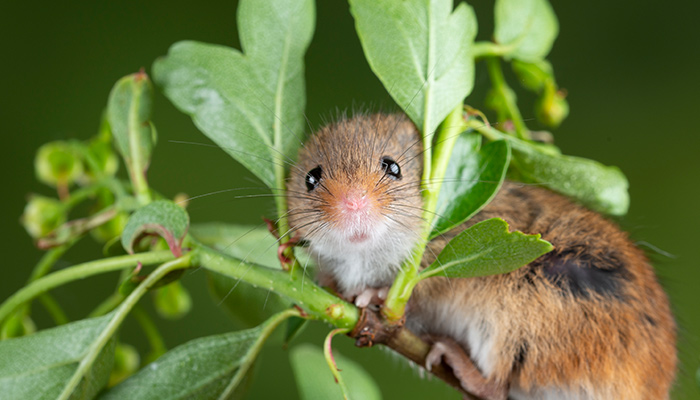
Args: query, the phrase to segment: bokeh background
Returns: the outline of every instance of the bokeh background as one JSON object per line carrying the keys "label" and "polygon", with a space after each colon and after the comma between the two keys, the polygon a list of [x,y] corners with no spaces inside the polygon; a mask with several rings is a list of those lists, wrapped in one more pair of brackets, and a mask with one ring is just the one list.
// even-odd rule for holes
{"label": "bokeh background", "polygon": [[[680,329],[679,347],[681,362],[674,399],[700,399],[694,376],[700,362],[700,265],[698,252],[700,144],[698,124],[700,43],[697,19],[700,3],[687,1],[662,6],[656,1],[593,1],[583,2],[557,2],[553,5],[560,22],[560,34],[550,56],[559,84],[568,90],[572,114],[554,134],[564,152],[619,166],[629,177],[632,202],[629,214],[618,222],[637,240],[661,251],[649,251],[672,301]],[[46,141],[69,138],[84,139],[95,133],[111,87],[118,78],[144,67],[149,72],[152,62],[178,40],[189,39],[238,46],[235,19],[236,1],[105,2],[88,0],[40,3],[10,0],[0,6],[4,21],[0,24],[2,92],[0,118],[3,151],[0,164],[3,186],[1,201],[3,262],[0,274],[0,300],[5,298],[22,286],[40,255],[18,222],[28,193],[52,194],[34,179],[33,162],[35,150]],[[365,62],[345,1],[318,1],[316,34],[307,55],[307,116],[314,127],[340,110],[369,106],[391,109],[394,105]],[[151,185],[170,197],[181,191],[194,195],[251,184],[252,176],[219,149],[168,142],[174,140],[210,142],[159,93],[156,99],[154,120],[160,135],[149,174]],[[402,361],[378,349],[356,349],[342,336],[335,341],[339,351],[363,364],[379,383],[386,398],[460,398],[440,382],[423,380]],[[188,274],[183,281],[196,300],[192,312],[181,320],[159,322],[167,343],[171,347],[192,338],[239,329],[208,295],[203,272]],[[261,215],[272,215],[273,203],[256,200],[234,200],[232,195],[221,194],[193,201],[189,209],[193,222],[218,221],[257,224]],[[251,389],[250,398],[295,398],[296,390],[286,353],[277,346],[268,346],[257,366],[259,374]],[[114,289],[114,275],[68,285],[53,291],[73,319],[80,319]],[[58,267],[99,257],[101,248],[89,239],[70,251]],[[479,39],[488,39],[492,31],[492,1],[471,0],[480,20]],[[467,103],[483,109],[483,97],[489,85],[483,66],[477,69],[476,88]],[[127,321],[121,338],[145,350],[145,343],[133,321]],[[320,344],[327,328],[317,322],[298,341]],[[532,96],[522,93],[524,117],[533,118]],[[38,305],[35,314],[40,329],[52,326]]]}

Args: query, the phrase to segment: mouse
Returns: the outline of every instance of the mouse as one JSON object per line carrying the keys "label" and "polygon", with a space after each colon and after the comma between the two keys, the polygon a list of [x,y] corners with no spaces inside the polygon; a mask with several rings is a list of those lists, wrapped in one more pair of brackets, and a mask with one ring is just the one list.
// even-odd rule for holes
{"label": "mouse", "polygon": [[[539,235],[552,244],[555,250],[510,273],[474,278],[431,277],[418,283],[406,308],[406,327],[417,335],[432,338],[433,346],[426,360],[426,368],[443,361],[450,366],[466,391],[486,399],[668,399],[676,371],[676,327],[668,299],[647,257],[615,223],[562,195],[540,186],[505,181],[492,201],[470,220],[427,243],[421,266],[427,267],[453,237],[476,223],[491,218],[503,218],[513,231]],[[287,182],[288,218],[291,232],[308,244],[307,251],[318,261],[318,282],[362,307],[383,299],[398,270],[419,243],[423,227],[421,187],[423,149],[420,132],[405,114],[367,113],[342,118],[317,130],[300,150]]]}

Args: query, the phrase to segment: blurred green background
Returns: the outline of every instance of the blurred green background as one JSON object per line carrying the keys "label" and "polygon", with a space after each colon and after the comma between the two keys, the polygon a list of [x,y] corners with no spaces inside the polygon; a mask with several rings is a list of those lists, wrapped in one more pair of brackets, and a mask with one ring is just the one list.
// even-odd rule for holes
{"label": "blurred green background", "polygon": [[[673,303],[680,330],[679,351],[682,362],[674,399],[700,399],[694,376],[700,362],[700,272],[698,257],[700,138],[697,121],[700,51],[697,19],[700,3],[688,1],[664,7],[653,1],[594,1],[586,2],[557,2],[554,7],[560,22],[560,35],[550,56],[559,84],[568,91],[572,114],[554,134],[564,152],[619,166],[631,180],[631,212],[619,222],[638,241],[656,246],[672,257],[649,251]],[[236,1],[108,2],[83,0],[68,2],[2,2],[2,103],[0,108],[4,154],[0,161],[3,177],[2,216],[4,260],[0,280],[0,300],[22,287],[40,254],[18,222],[28,193],[53,194],[34,179],[33,167],[34,150],[47,141],[68,138],[85,139],[95,133],[111,87],[118,78],[149,66],[177,40],[189,39],[238,46],[235,23]],[[345,1],[319,1],[316,34],[307,55],[307,115],[314,128],[340,110],[371,106],[390,110],[394,105],[366,64]],[[149,176],[152,186],[170,197],[179,192],[195,195],[252,184],[253,177],[219,149],[172,143],[168,140],[210,142],[160,94],[156,99],[154,120],[160,135]],[[335,340],[339,351],[365,365],[382,387],[385,398],[423,398],[429,396],[460,398],[439,382],[422,379],[405,362],[378,349],[355,350],[350,341],[340,337]],[[195,337],[239,329],[208,295],[203,271],[188,273],[183,280],[195,298],[194,310],[182,320],[159,323],[169,347]],[[272,215],[273,203],[255,200],[236,200],[229,193],[193,200],[189,209],[193,222],[218,221],[258,224],[262,215]],[[296,391],[286,353],[277,346],[267,346],[257,371],[270,377],[254,380],[250,398],[294,398]],[[73,319],[80,319],[113,290],[116,274],[69,285],[53,291]],[[70,251],[58,267],[99,257],[101,248],[89,239]],[[488,39],[492,30],[492,1],[471,1],[479,16],[479,39]],[[477,69],[476,88],[467,103],[481,108],[489,83],[482,65]],[[140,330],[128,320],[121,339],[145,349]],[[320,344],[327,327],[316,323],[299,340]],[[40,306],[33,307],[39,328],[52,326]],[[522,93],[524,118],[533,118],[532,97]]]}

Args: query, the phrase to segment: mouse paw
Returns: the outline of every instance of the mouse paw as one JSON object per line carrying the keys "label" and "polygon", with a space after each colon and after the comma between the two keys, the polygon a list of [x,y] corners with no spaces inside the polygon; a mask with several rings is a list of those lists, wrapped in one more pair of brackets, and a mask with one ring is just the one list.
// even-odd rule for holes
{"label": "mouse paw", "polygon": [[464,390],[486,400],[506,400],[508,389],[505,385],[498,384],[485,378],[474,364],[463,348],[456,342],[450,338],[442,337],[433,343],[431,349],[426,357],[425,368],[430,371],[432,367],[439,364],[444,361],[452,370]]}
{"label": "mouse paw", "polygon": [[368,307],[371,304],[382,304],[386,298],[388,293],[389,287],[384,287],[380,288],[369,288],[365,289],[359,294],[355,297],[354,303],[357,307],[364,308]]}

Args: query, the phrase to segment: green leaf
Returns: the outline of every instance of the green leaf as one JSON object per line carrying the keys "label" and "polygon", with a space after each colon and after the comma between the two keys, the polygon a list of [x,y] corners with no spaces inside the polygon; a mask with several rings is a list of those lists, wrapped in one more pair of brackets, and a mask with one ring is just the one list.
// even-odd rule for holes
{"label": "green leaf", "polygon": [[136,191],[142,202],[147,202],[150,198],[145,176],[156,140],[156,131],[150,120],[152,108],[153,89],[149,77],[143,72],[139,72],[120,79],[113,88],[109,97],[107,109],[107,118],[112,131],[116,146],[125,162]]}
{"label": "green leaf", "polygon": [[[112,315],[109,314],[99,318],[82,320],[39,332],[29,336],[0,342],[0,391],[3,399],[56,399],[63,391],[91,346],[106,327]],[[71,399],[92,399],[100,389],[107,383],[113,363],[115,342],[113,337],[102,350],[90,369],[83,377],[70,396]]]}
{"label": "green leaf", "polygon": [[100,399],[126,399],[135,400],[158,399],[225,399],[239,397],[246,380],[246,375],[265,341],[279,324],[291,315],[289,310],[272,318],[265,323],[252,329],[195,339],[173,349],[100,397]]}
{"label": "green leaf", "polygon": [[371,68],[397,103],[426,135],[433,133],[438,125],[472,91],[474,76],[474,63],[471,51],[477,28],[476,18],[472,8],[465,3],[460,3],[453,12],[453,0],[437,0],[428,2],[423,0],[410,0],[399,2],[392,0],[350,0],[351,10],[356,22],[356,29],[367,59]]}
{"label": "green leaf", "polygon": [[[302,400],[321,400],[342,398],[341,390],[335,381],[321,350],[311,344],[303,344],[291,349],[290,359],[299,391]],[[349,398],[366,400],[381,399],[381,393],[377,385],[369,374],[358,364],[351,360],[346,358],[334,351],[333,355],[344,380],[349,390]]]}
{"label": "green leaf", "polygon": [[242,364],[248,352],[261,334],[262,327],[257,327],[252,329],[195,339],[173,349],[100,397],[100,399],[217,399]]}
{"label": "green leaf", "polygon": [[540,239],[540,235],[527,235],[517,231],[509,232],[508,225],[504,220],[497,218],[492,218],[476,224],[462,232],[448,243],[433,263],[420,273],[421,279],[436,275],[459,278],[467,278],[507,273],[515,270],[527,264],[553,249],[552,245],[546,241]]}
{"label": "green leaf", "polygon": [[304,129],[303,113],[305,105],[304,74],[303,58],[313,33],[315,13],[313,0],[242,0],[239,5],[238,22],[242,52],[223,46],[187,41],[174,44],[166,57],[157,60],[153,67],[156,81],[164,90],[166,96],[181,110],[191,116],[199,129],[225,151],[255,174],[268,186],[277,188],[284,176],[283,163],[295,158]]}
{"label": "green leaf", "polygon": [[453,150],[440,191],[431,238],[448,231],[469,219],[490,202],[498,191],[504,179],[510,160],[510,149],[508,143],[503,140],[492,142],[480,149],[481,136],[475,133],[460,134]]}
{"label": "green leaf", "polygon": [[[266,228],[216,223],[192,225],[191,234],[198,240],[227,254],[241,260],[271,268],[281,269],[277,255],[278,243]],[[210,291],[218,303],[223,304],[234,320],[246,327],[257,325],[275,313],[290,307],[292,303],[273,292],[254,287],[245,282],[207,270]]]}
{"label": "green leaf", "polygon": [[173,254],[178,257],[182,254],[181,244],[189,226],[189,217],[185,210],[171,201],[165,200],[159,200],[151,203],[146,206],[139,209],[131,216],[124,229],[122,235],[122,244],[125,250],[131,254],[135,253],[133,247],[137,240],[146,234],[150,234],[154,233],[164,238]]}
{"label": "green leaf", "polygon": [[572,197],[591,209],[604,213],[614,215],[623,215],[627,213],[629,206],[628,181],[622,172],[616,167],[603,165],[593,160],[559,154],[555,147],[527,142],[513,138],[509,138],[512,150],[512,158],[511,163],[518,180],[530,183],[537,183],[562,194]]}
{"label": "green leaf", "polygon": [[547,56],[558,33],[558,22],[553,10],[547,0],[496,0],[494,14],[495,22],[495,31],[494,35],[496,42],[513,48],[507,55],[513,58],[528,61],[537,61]]}

